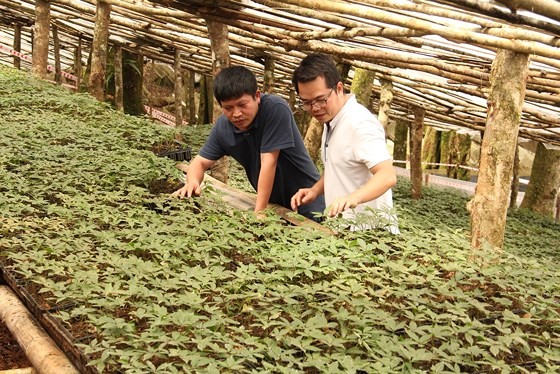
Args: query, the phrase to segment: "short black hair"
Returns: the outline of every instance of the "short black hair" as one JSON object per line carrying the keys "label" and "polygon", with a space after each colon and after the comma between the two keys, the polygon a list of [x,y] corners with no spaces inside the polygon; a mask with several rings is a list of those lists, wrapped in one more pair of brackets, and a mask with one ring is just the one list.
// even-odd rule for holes
{"label": "short black hair", "polygon": [[231,66],[222,69],[216,76],[214,79],[214,95],[219,104],[225,101],[238,98],[246,94],[248,94],[255,98],[258,87],[256,77],[250,70],[242,66]]}
{"label": "short black hair", "polygon": [[334,60],[329,55],[322,53],[312,53],[302,59],[298,67],[294,71],[292,78],[292,82],[297,93],[299,93],[298,83],[301,82],[303,83],[315,80],[318,77],[322,77],[325,79],[327,87],[334,87],[341,79],[340,74],[337,69]]}

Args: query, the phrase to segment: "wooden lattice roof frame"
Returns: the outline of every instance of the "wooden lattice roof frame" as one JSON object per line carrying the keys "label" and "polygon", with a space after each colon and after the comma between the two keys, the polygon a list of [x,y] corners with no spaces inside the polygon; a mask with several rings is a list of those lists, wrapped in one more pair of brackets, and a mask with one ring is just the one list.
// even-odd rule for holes
{"label": "wooden lattice roof frame", "polygon": [[[301,58],[311,51],[320,51],[333,54],[342,62],[376,72],[376,78],[392,80],[394,88],[394,97],[391,109],[391,119],[412,119],[411,106],[420,106],[426,109],[425,124],[443,129],[484,130],[486,118],[486,103],[491,65],[497,49],[506,49],[531,55],[531,61],[525,101],[519,132],[520,137],[560,147],[560,2],[555,0],[358,0],[344,1],[322,0],[152,0],[109,0],[111,10],[110,42],[131,50],[140,51],[148,58],[172,64],[175,47],[182,49],[183,67],[204,74],[212,74],[212,53],[206,27],[206,19],[228,24],[232,64],[245,64],[262,77],[264,58],[274,58],[276,62],[275,76],[276,92],[287,97],[290,88],[291,73]],[[77,46],[79,37],[86,53],[91,43],[96,5],[94,0],[51,0],[51,23],[57,25],[66,66],[72,66],[72,50]],[[22,25],[23,37],[29,40],[34,17],[35,2],[31,0],[0,0],[0,41],[8,40],[15,24]],[[380,87],[376,84],[373,97],[376,106]],[[10,57],[0,53],[0,60],[11,63]]]}

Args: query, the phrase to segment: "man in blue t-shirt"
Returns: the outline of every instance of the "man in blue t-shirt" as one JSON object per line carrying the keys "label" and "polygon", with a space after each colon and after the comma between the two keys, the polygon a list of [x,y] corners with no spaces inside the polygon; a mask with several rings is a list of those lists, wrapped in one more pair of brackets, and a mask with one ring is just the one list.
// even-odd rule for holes
{"label": "man in blue t-shirt", "polygon": [[[226,155],[231,156],[242,165],[251,184],[257,193],[255,213],[265,209],[269,202],[281,205],[290,209],[290,199],[299,189],[313,186],[319,179],[320,175],[305,147],[291,111],[285,100],[278,96],[270,94],[262,94],[258,89],[256,77],[250,70],[241,66],[231,66],[220,71],[214,79],[214,95],[224,112],[216,121],[208,138],[198,154],[188,166],[186,185],[173,194],[181,198],[201,195],[200,187],[205,173],[217,160]],[[325,206],[324,199],[320,198],[309,205],[302,206],[297,212],[307,217],[316,220],[313,213],[323,213]]]}

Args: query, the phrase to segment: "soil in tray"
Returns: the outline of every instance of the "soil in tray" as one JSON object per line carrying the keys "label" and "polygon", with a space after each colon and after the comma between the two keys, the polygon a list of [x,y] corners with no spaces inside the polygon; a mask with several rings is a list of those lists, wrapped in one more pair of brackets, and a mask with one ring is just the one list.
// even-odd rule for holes
{"label": "soil in tray", "polygon": [[31,367],[31,364],[18,344],[16,340],[3,322],[0,319],[0,370],[5,370]]}

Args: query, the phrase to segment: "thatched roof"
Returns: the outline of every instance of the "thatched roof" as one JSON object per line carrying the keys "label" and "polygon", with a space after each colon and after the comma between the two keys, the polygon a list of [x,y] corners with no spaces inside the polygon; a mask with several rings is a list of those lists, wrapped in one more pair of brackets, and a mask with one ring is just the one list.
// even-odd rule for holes
{"label": "thatched roof", "polygon": [[[360,0],[344,1],[322,0],[153,0],[110,0],[111,10],[110,42],[131,50],[141,51],[147,58],[172,64],[174,48],[183,50],[183,67],[204,74],[211,74],[212,55],[207,34],[206,19],[228,24],[232,64],[245,64],[262,77],[264,58],[275,58],[276,92],[287,97],[290,87],[291,73],[301,58],[311,51],[321,51],[335,55],[340,62],[375,71],[377,79],[391,79],[395,89],[390,119],[412,119],[411,106],[416,105],[426,108],[425,123],[430,126],[471,130],[483,130],[486,118],[486,103],[491,65],[497,49],[506,49],[531,55],[531,61],[525,102],[520,129],[520,137],[560,146],[560,2],[555,0],[414,0]],[[52,0],[51,5],[51,23],[57,25],[63,51],[63,62],[71,68],[73,51],[80,36],[86,57],[92,38],[96,5],[94,0]],[[35,2],[31,0],[0,0],[0,41],[6,45],[13,36],[14,23],[22,24],[24,44],[21,51],[30,53],[30,32],[34,18]],[[377,106],[380,85],[376,82],[373,98]],[[0,53],[0,59],[5,63],[11,63],[11,57]]]}

